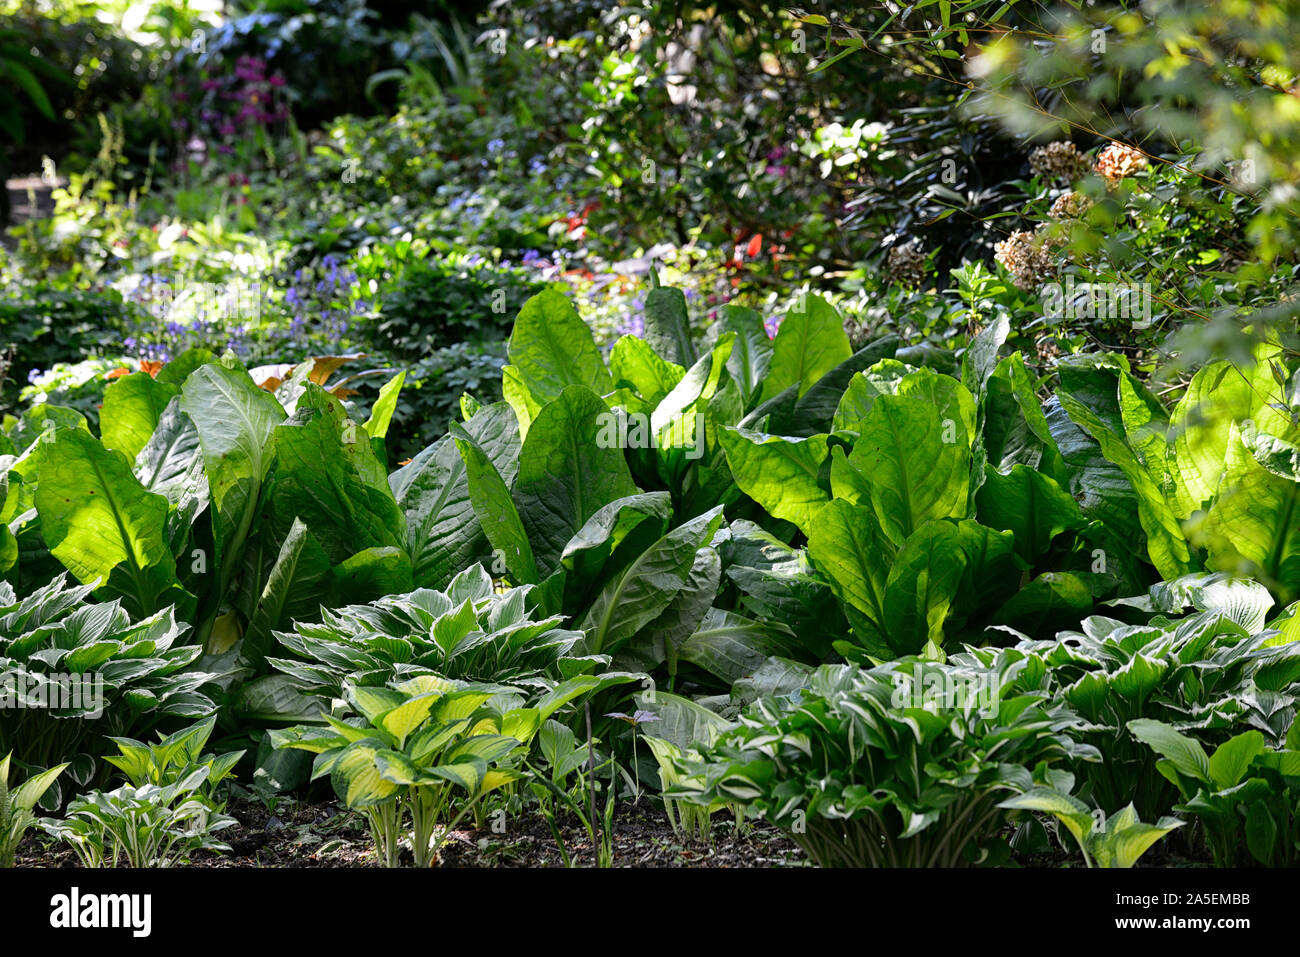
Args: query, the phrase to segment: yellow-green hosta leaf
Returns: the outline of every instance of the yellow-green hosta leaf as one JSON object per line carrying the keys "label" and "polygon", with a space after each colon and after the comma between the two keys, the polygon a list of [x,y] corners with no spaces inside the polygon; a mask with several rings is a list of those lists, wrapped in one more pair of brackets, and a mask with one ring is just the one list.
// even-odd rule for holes
{"label": "yellow-green hosta leaf", "polygon": [[470,756],[452,764],[440,765],[428,769],[428,774],[458,784],[471,794],[476,794],[487,773],[486,763],[481,759]]}
{"label": "yellow-green hosta leaf", "polygon": [[479,794],[485,794],[507,784],[523,779],[524,775],[518,771],[510,769],[495,769],[489,771],[485,774],[479,787]]}
{"label": "yellow-green hosta leaf", "polygon": [[537,733],[541,725],[542,719],[540,711],[535,708],[526,708],[509,710],[502,718],[499,730],[501,734],[515,739],[522,744],[527,744]]}
{"label": "yellow-green hosta leaf", "polygon": [[[44,793],[67,767],[69,763],[63,763],[29,777],[23,784],[13,791],[10,801],[11,806],[24,811],[32,811]],[[4,775],[0,775],[0,780],[7,776],[7,770]]]}
{"label": "yellow-green hosta leaf", "polygon": [[479,758],[488,765],[498,761],[520,745],[517,739],[501,735],[480,735],[463,740],[447,753],[446,760],[455,763],[468,758]]}
{"label": "yellow-green hosta leaf", "polygon": [[1088,837],[1095,825],[1095,821],[1087,806],[1072,796],[1046,788],[1033,788],[1028,791],[1000,803],[999,807],[1010,809],[1032,810],[1052,814],[1065,825],[1082,849],[1086,849]]}
{"label": "yellow-green hosta leaf", "polygon": [[365,718],[373,724],[377,724],[380,716],[400,705],[408,699],[409,694],[389,688],[362,686],[349,686],[346,691],[347,698]]}
{"label": "yellow-green hosta leaf", "polygon": [[395,737],[398,748],[404,747],[408,736],[417,728],[427,720],[433,707],[440,698],[432,695],[422,695],[410,699],[383,715],[379,722],[380,726]]}
{"label": "yellow-green hosta leaf", "polygon": [[458,686],[456,682],[431,674],[417,676],[401,683],[396,686],[397,690],[409,695],[421,695],[433,693],[444,694],[455,690]]}
{"label": "yellow-green hosta leaf", "polygon": [[376,757],[379,752],[376,748],[356,743],[344,751],[333,767],[332,776],[335,791],[349,808],[358,808],[372,806],[385,802],[397,793],[399,785],[383,777],[377,765]]}
{"label": "yellow-green hosta leaf", "polygon": [[474,690],[470,689],[451,692],[438,698],[434,710],[435,716],[442,722],[468,718],[485,702],[493,696],[493,692]]}
{"label": "yellow-green hosta leaf", "polygon": [[404,786],[431,784],[439,780],[431,777],[409,756],[401,752],[390,750],[383,750],[376,753],[374,758],[376,767],[385,780]]}
{"label": "yellow-green hosta leaf", "polygon": [[[1174,818],[1165,817],[1153,825],[1136,821],[1136,813],[1124,826],[1116,826],[1116,830],[1107,834],[1106,839],[1096,848],[1095,857],[1099,867],[1132,868],[1143,853],[1164,836],[1185,823]],[[1131,804],[1126,810],[1133,809]]]}

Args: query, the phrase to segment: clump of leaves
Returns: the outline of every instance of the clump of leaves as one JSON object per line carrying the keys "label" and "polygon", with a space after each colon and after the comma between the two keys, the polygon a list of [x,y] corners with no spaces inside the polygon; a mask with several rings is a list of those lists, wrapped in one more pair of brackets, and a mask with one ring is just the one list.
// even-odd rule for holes
{"label": "clump of leaves", "polygon": [[1184,800],[1174,808],[1197,818],[1217,867],[1261,866],[1269,867],[1294,866],[1300,859],[1300,720],[1291,726],[1283,749],[1270,749],[1262,732],[1253,729],[1231,737],[1208,755],[1200,742],[1162,722],[1145,719],[1129,722],[1128,730],[1161,757],[1155,770],[1176,785]]}
{"label": "clump of leaves", "polygon": [[[1079,767],[1083,795],[1101,808],[1120,806],[1131,799],[1141,817],[1149,819],[1166,812],[1176,798],[1175,790],[1157,774],[1153,753],[1124,730],[1136,718],[1158,719],[1212,741],[1223,741],[1232,731],[1253,726],[1269,741],[1279,742],[1296,716],[1297,685],[1300,681],[1300,644],[1274,641],[1278,632],[1264,627],[1264,614],[1272,601],[1266,589],[1254,582],[1200,575],[1155,587],[1150,600],[1126,600],[1128,604],[1172,610],[1188,603],[1203,610],[1177,620],[1158,615],[1147,624],[1133,625],[1097,615],[1084,620],[1081,631],[1066,631],[1042,642],[1024,638],[1013,652],[1040,658],[1046,667],[1044,688],[1059,696],[1085,720],[1076,735],[1105,752],[1105,762]],[[1000,653],[979,649],[970,651],[971,659],[989,663]]]}
{"label": "clump of leaves", "polygon": [[701,752],[701,761],[682,761],[683,780],[668,796],[707,805],[735,801],[784,830],[821,866],[962,866],[981,860],[1004,817],[1000,802],[1006,791],[1023,791],[1032,786],[1032,768],[1064,758],[1097,760],[1096,749],[1076,743],[1066,731],[1077,719],[1068,708],[1040,693],[1014,693],[1014,674],[905,659],[867,671],[853,666],[823,666],[814,672],[803,692],[758,701],[740,715],[739,724]]}
{"label": "clump of leaves", "polygon": [[32,812],[39,800],[68,765],[63,764],[28,777],[22,785],[11,788],[9,782],[11,754],[7,754],[0,762],[0,868],[13,867],[16,849],[26,831],[35,819]]}
{"label": "clump of leaves", "polygon": [[[16,762],[44,766],[79,755],[95,735],[147,731],[160,722],[176,716],[196,718],[213,713],[215,704],[199,689],[214,676],[188,667],[202,654],[201,646],[181,644],[190,631],[188,625],[178,623],[171,608],[137,621],[116,600],[95,605],[86,601],[97,583],[69,588],[63,576],[20,601],[9,584],[0,581],[0,694],[15,699],[0,711],[0,749],[13,750]],[[67,693],[73,684],[79,694]]]}
{"label": "clump of leaves", "polygon": [[130,867],[167,867],[188,861],[194,851],[226,851],[231,849],[217,838],[215,833],[238,823],[234,818],[215,812],[197,796],[210,771],[205,766],[167,785],[124,785],[112,791],[94,791],[70,802],[65,820],[42,819],[40,825],[48,834],[71,845],[84,867],[116,867],[120,862]]}
{"label": "clump of leaves", "polygon": [[1113,868],[1131,868],[1149,848],[1171,831],[1183,826],[1185,822],[1173,817],[1162,817],[1154,824],[1142,823],[1132,803],[1109,817],[1102,809],[1091,808],[1070,793],[1074,784],[1074,776],[1068,772],[1048,768],[1045,784],[1035,786],[1031,790],[1003,801],[1000,806],[1008,809],[1037,811],[1051,814],[1067,829],[1077,842],[1088,867]]}
{"label": "clump of leaves", "polygon": [[271,658],[270,663],[314,693],[338,697],[346,680],[363,685],[377,685],[427,672],[458,680],[504,682],[547,689],[557,681],[608,664],[608,657],[573,654],[583,634],[562,628],[563,616],[537,617],[529,602],[531,585],[496,592],[491,577],[479,564],[459,574],[444,591],[425,589],[384,597],[370,604],[325,611],[319,624],[297,623],[294,632],[276,634],[281,644],[300,659]]}
{"label": "clump of leaves", "polygon": [[425,674],[388,689],[348,685],[344,695],[359,717],[342,720],[327,716],[328,728],[304,726],[271,732],[275,748],[293,748],[316,753],[312,779],[329,776],[337,794],[351,808],[365,810],[379,857],[389,867],[399,866],[401,839],[407,824],[416,866],[425,867],[436,861],[439,848],[456,824],[489,793],[524,776],[517,766],[520,755],[550,712],[511,706],[513,689],[501,686],[455,682]]}
{"label": "clump of leaves", "polygon": [[165,737],[160,735],[158,743],[152,745],[126,737],[112,737],[120,753],[103,759],[125,773],[131,784],[138,788],[148,784],[163,786],[187,779],[202,767],[208,771],[203,783],[195,792],[195,796],[216,811],[224,811],[224,800],[218,800],[216,787],[230,776],[235,766],[244,755],[243,751],[230,752],[219,756],[202,752],[215,726],[216,719],[214,715],[202,721]]}

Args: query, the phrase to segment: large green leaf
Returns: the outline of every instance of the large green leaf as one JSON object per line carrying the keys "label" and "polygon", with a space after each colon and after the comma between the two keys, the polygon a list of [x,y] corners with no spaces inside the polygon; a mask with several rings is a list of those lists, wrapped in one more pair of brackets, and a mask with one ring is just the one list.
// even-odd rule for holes
{"label": "large green leaf", "polygon": [[1268,362],[1277,353],[1274,347],[1264,346],[1257,365],[1245,369],[1227,360],[1210,363],[1196,372],[1171,417],[1174,490],[1180,517],[1186,518],[1195,511],[1209,507],[1217,491],[1225,468],[1232,424],[1251,418],[1265,406],[1276,387],[1268,373]]}
{"label": "large green leaf", "polygon": [[615,343],[610,356],[610,370],[616,388],[632,388],[648,407],[653,408],[680,382],[685,372],[681,366],[661,358],[646,341],[632,336],[623,336]]}
{"label": "large green leaf", "polygon": [[884,606],[887,583],[896,548],[883,534],[871,506],[854,504],[838,497],[822,509],[809,534],[808,553],[816,567],[829,581],[836,596],[878,625],[884,621]]}
{"label": "large green leaf", "polygon": [[681,290],[665,287],[656,286],[647,293],[645,301],[645,339],[658,355],[685,368],[696,362],[698,357],[694,348],[690,331],[690,324],[684,294]]}
{"label": "large green leaf", "polygon": [[516,372],[518,381],[536,406],[541,407],[557,399],[567,387],[584,386],[601,396],[613,390],[613,383],[590,329],[581,319],[566,296],[556,290],[546,290],[529,299],[518,314],[509,342],[508,356]]}
{"label": "large green leaf", "polygon": [[900,654],[919,654],[930,641],[936,647],[941,647],[944,637],[943,626],[960,587],[965,566],[965,556],[957,528],[948,521],[932,521],[922,525],[903,545],[891,566],[885,588],[882,623],[886,641]]}
{"label": "large green leaf", "polygon": [[223,578],[238,559],[256,515],[263,485],[274,456],[271,446],[272,431],[285,419],[285,411],[273,396],[257,387],[245,371],[223,363],[202,364],[185,380],[179,405],[194,423],[198,431],[211,498],[216,515],[213,522],[217,564],[223,568]]}
{"label": "large green leaf", "polygon": [[715,676],[727,685],[754,674],[768,658],[791,653],[794,642],[773,623],[749,618],[733,611],[711,607],[695,631],[682,644],[678,652],[680,658]]}
{"label": "large green leaf", "polygon": [[263,588],[250,622],[244,634],[243,657],[256,664],[265,656],[273,641],[272,634],[275,630],[287,628],[292,620],[311,620],[328,598],[330,563],[327,555],[300,519],[295,519],[289,533],[285,538]]}
{"label": "large green leaf", "polygon": [[406,370],[402,370],[381,387],[368,419],[365,424],[366,431],[373,438],[381,438],[385,437],[406,377]]}
{"label": "large green leaf", "polygon": [[1044,464],[1045,454],[1058,455],[1047,420],[1035,392],[1035,384],[1018,352],[1001,360],[986,384],[983,409],[984,415],[983,438],[989,463],[1000,471],[1005,471],[1015,464],[1023,464],[1035,469]]}
{"label": "large green leaf", "polygon": [[768,435],[741,428],[725,428],[719,434],[735,483],[774,517],[792,522],[808,534],[819,512],[831,496],[820,484],[819,477],[828,456],[827,436],[823,435],[801,438]]}
{"label": "large green leaf", "polygon": [[376,458],[365,430],[350,419],[340,403],[317,385],[309,383],[292,418],[275,429],[274,445],[277,464],[270,502],[276,529],[287,535],[296,518],[304,521],[333,563],[339,562],[366,548],[398,548],[405,544],[405,519],[394,497],[382,464]]}
{"label": "large green leaf", "polygon": [[165,537],[168,503],[164,496],[144,490],[123,453],[107,450],[90,435],[79,430],[59,430],[45,450],[35,501],[42,534],[51,553],[83,584],[98,580],[120,592],[135,615],[148,615],[177,600],[172,589],[179,590],[173,557]]}
{"label": "large green leaf", "polygon": [[[454,436],[443,436],[413,458],[409,464],[389,475],[389,482],[406,521],[406,548],[412,559],[415,583],[419,587],[442,588],[464,568],[486,557],[487,541],[473,505],[471,478]],[[517,420],[505,402],[482,407],[463,425],[464,433],[496,471],[503,484],[513,481],[517,468],[519,445]]]}
{"label": "large green leaf", "polygon": [[970,475],[970,451],[957,423],[946,424],[935,409],[920,399],[897,396],[879,396],[862,424],[862,431],[848,461],[862,472],[871,488],[871,500],[882,529],[893,543],[900,545],[926,521],[949,517],[960,518],[966,515]]}
{"label": "large green leaf", "polygon": [[797,393],[800,398],[825,375],[852,357],[852,349],[840,315],[818,295],[806,294],[782,321],[773,344],[773,354],[761,394],[761,401],[767,401],[791,386],[798,386]]}
{"label": "large green leaf", "polygon": [[597,511],[615,500],[637,493],[622,448],[600,446],[601,416],[611,414],[603,401],[587,387],[571,386],[539,412],[523,444],[513,496],[542,578],[554,571],[568,542]]}
{"label": "large green leaf", "polygon": [[598,510],[566,544],[561,557],[564,564],[578,581],[593,584],[599,581],[605,563],[619,546],[635,531],[638,536],[644,537],[649,529],[650,540],[657,540],[667,529],[673,515],[671,495],[666,492],[646,492],[618,499]]}
{"label": "large green leaf", "polygon": [[146,372],[138,372],[123,377],[110,384],[105,391],[100,417],[101,437],[105,448],[120,450],[133,460],[148,442],[170,400],[179,390],[174,386],[157,381]]}
{"label": "large green leaf", "polygon": [[1015,536],[1016,552],[1031,565],[1047,551],[1053,539],[1062,532],[1079,528],[1088,523],[1076,502],[1052,479],[1024,465],[1014,465],[1006,475],[988,466],[985,483],[976,494],[977,515],[982,523],[996,529],[1012,531]]}
{"label": "large green leaf", "polygon": [[1263,467],[1245,446],[1239,430],[1233,426],[1231,440],[1226,449],[1226,465],[1219,494],[1200,530],[1209,550],[1208,565],[1215,569],[1259,578],[1288,599],[1300,590],[1300,475],[1293,481]]}
{"label": "large green leaf", "polygon": [[[868,344],[823,376],[799,398],[793,411],[793,417],[799,428],[795,434],[809,435],[832,430],[836,412],[849,385],[861,371],[869,369],[885,358],[891,358],[897,350],[899,339],[891,334]],[[961,388],[955,380],[951,380],[956,387]]]}
{"label": "large green leaf", "polygon": [[1166,578],[1175,578],[1192,570],[1192,557],[1179,521],[1162,488],[1126,440],[1119,396],[1118,376],[1128,374],[1109,369],[1089,369],[1086,376],[1070,377],[1069,382],[1078,379],[1077,392],[1062,391],[1059,395],[1061,405],[1071,420],[1088,433],[1098,444],[1103,455],[1121,471],[1136,495],[1139,520],[1147,536],[1148,553],[1157,570]]}
{"label": "large green leaf", "polygon": [[762,319],[755,311],[744,307],[729,305],[722,307],[723,328],[736,333],[736,342],[728,358],[728,368],[732,379],[738,383],[742,399],[742,405],[747,408],[760,394],[771,363],[773,346]]}
{"label": "large green leaf", "polygon": [[1136,738],[1149,746],[1168,761],[1180,773],[1205,784],[1211,783],[1210,761],[1200,743],[1194,739],[1181,734],[1168,725],[1152,719],[1136,719],[1128,722],[1127,728]]}
{"label": "large green leaf", "polygon": [[708,544],[722,521],[722,506],[718,506],[672,530],[649,547],[603,588],[579,626],[586,634],[586,643],[590,653],[612,653],[650,622],[663,613],[685,584],[694,564],[698,550]]}
{"label": "large green leaf", "polygon": [[[531,544],[506,481],[488,454],[466,429],[453,424],[451,434],[462,464],[471,512],[464,521],[472,519],[475,526],[480,527],[494,551],[500,558],[514,581],[520,583],[537,583],[540,578]],[[453,540],[459,530],[453,526],[445,531]],[[433,545],[440,551],[443,545]]]}

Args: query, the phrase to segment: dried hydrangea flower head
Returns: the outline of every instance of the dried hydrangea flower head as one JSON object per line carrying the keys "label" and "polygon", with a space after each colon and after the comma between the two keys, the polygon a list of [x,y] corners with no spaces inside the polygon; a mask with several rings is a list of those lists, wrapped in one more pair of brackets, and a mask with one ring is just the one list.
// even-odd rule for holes
{"label": "dried hydrangea flower head", "polygon": [[1108,186],[1112,188],[1126,177],[1148,165],[1147,157],[1140,150],[1118,143],[1112,143],[1099,156],[1094,170],[1107,180]]}
{"label": "dried hydrangea flower head", "polygon": [[1007,239],[995,244],[995,259],[1009,271],[1016,287],[1023,290],[1031,289],[1055,275],[1056,267],[1049,250],[1049,245],[1044,234],[1022,230],[1012,233]]}
{"label": "dried hydrangea flower head", "polygon": [[1034,174],[1044,181],[1054,183],[1058,182],[1071,183],[1087,175],[1091,166],[1086,158],[1071,141],[1055,141],[1032,151],[1029,157],[1030,168]]}
{"label": "dried hydrangea flower head", "polygon": [[895,246],[889,250],[887,261],[887,272],[890,279],[894,282],[910,288],[919,288],[925,277],[925,261],[926,255],[918,239],[911,242]]}
{"label": "dried hydrangea flower head", "polygon": [[1092,205],[1092,201],[1077,191],[1072,191],[1061,194],[1054,202],[1049,211],[1049,216],[1056,220],[1077,219],[1084,215]]}

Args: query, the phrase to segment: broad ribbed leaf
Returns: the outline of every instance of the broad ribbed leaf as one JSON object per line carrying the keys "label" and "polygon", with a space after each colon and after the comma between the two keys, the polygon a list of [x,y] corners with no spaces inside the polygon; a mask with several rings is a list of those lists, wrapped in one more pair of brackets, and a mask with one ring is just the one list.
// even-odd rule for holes
{"label": "broad ribbed leaf", "polygon": [[274,485],[269,496],[276,529],[287,535],[295,519],[302,519],[333,562],[339,562],[366,548],[399,548],[405,544],[405,521],[390,488],[385,470],[375,457],[366,432],[349,418],[339,402],[318,386],[310,383],[300,399],[295,416],[275,429],[274,446],[277,462]]}
{"label": "broad ribbed leaf", "polygon": [[806,293],[782,321],[773,344],[773,353],[768,372],[763,382],[761,401],[767,401],[791,386],[797,386],[797,394],[800,398],[825,375],[853,356],[852,349],[840,315],[819,296]]}
{"label": "broad ribbed leaf", "polygon": [[918,399],[898,396],[880,396],[862,424],[862,432],[848,460],[864,474],[871,489],[871,500],[882,529],[892,542],[900,545],[926,521],[950,517],[965,518],[970,480],[970,452],[958,425],[946,426],[935,409]]}
{"label": "broad ribbed leaf", "polygon": [[200,366],[185,380],[179,405],[194,423],[198,431],[212,503],[216,512],[214,532],[218,564],[239,557],[257,512],[259,498],[272,460],[271,437],[276,426],[285,419],[285,412],[273,396],[257,387],[247,373],[218,362]]}
{"label": "broad ribbed leaf", "polygon": [[927,640],[940,648],[944,639],[943,626],[960,585],[965,567],[965,556],[956,527],[949,522],[935,521],[921,526],[901,547],[890,569],[884,593],[882,625],[886,641],[901,654],[918,654],[925,648]]}
{"label": "broad ribbed leaf", "polygon": [[[416,456],[408,465],[392,473],[388,480],[406,520],[406,548],[412,558],[416,586],[442,589],[463,567],[485,559],[489,547],[473,505],[471,476],[466,470],[465,457],[453,436],[444,436]],[[517,421],[508,404],[498,403],[481,408],[461,427],[506,487],[513,481],[517,468],[519,445]]]}
{"label": "broad ribbed leaf", "polygon": [[567,543],[597,511],[617,499],[637,493],[622,449],[599,447],[600,416],[610,414],[604,402],[588,388],[573,385],[540,411],[524,441],[513,495],[542,578],[554,572]]}
{"label": "broad ribbed leaf", "polygon": [[613,390],[613,384],[589,327],[581,320],[568,298],[558,291],[547,290],[527,300],[517,316],[509,342],[508,354],[519,382],[534,404],[541,407],[557,399],[567,387],[583,386],[601,396]]}
{"label": "broad ribbed leaf", "polygon": [[831,498],[818,482],[819,475],[828,455],[827,437],[823,435],[801,438],[774,436],[735,427],[723,429],[719,434],[734,480],[739,487],[773,516],[793,523],[809,535],[819,512]]}
{"label": "broad ribbed leaf", "polygon": [[993,528],[1014,532],[1017,554],[1031,565],[1047,551],[1053,539],[1063,532],[1083,527],[1087,521],[1073,498],[1052,479],[1026,466],[1016,464],[1005,475],[988,466],[984,484],[976,494],[977,516],[982,523]]}
{"label": "broad ribbed leaf", "polygon": [[176,599],[165,597],[173,585],[179,590],[174,561],[165,538],[168,503],[163,496],[145,491],[123,453],[107,450],[89,434],[78,430],[60,430],[46,448],[35,499],[42,535],[51,552],[82,584],[98,580],[121,592],[135,614],[151,614]]}
{"label": "broad ribbed leaf", "polygon": [[664,611],[684,585],[694,564],[696,552],[709,543],[722,520],[722,506],[718,506],[667,533],[639,556],[620,574],[605,586],[583,619],[580,628],[586,632],[588,650],[592,653],[611,653]]}
{"label": "broad ribbed leaf", "polygon": [[100,417],[101,438],[105,447],[123,452],[133,460],[148,442],[170,400],[179,391],[176,387],[157,381],[146,372],[138,372],[122,377],[111,383],[105,391]]}

